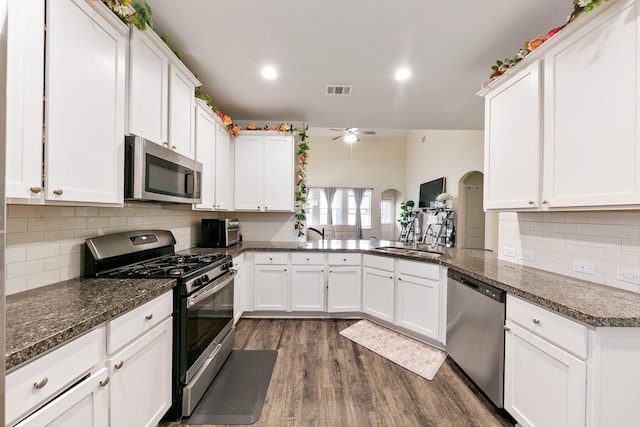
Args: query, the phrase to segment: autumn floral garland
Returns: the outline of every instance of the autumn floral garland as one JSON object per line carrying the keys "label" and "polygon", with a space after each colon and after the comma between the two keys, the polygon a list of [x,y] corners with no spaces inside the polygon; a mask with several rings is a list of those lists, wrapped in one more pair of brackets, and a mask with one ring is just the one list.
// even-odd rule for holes
{"label": "autumn floral garland", "polygon": [[555,35],[569,23],[584,12],[589,12],[601,5],[602,2],[607,0],[573,0],[573,10],[571,14],[564,25],[555,28],[551,30],[546,34],[542,34],[524,44],[524,48],[520,49],[516,55],[512,58],[505,58],[504,61],[498,60],[491,68],[490,78],[495,79],[499,77],[505,72],[526,57],[530,53],[537,49],[541,45]]}
{"label": "autumn floral garland", "polygon": [[296,171],[296,182],[295,205],[295,219],[294,228],[298,233],[298,237],[305,236],[306,206],[308,191],[306,183],[306,170],[308,163],[309,149],[307,131],[309,126],[305,125],[299,129],[288,128],[290,132],[294,132],[298,134],[300,138],[297,151],[298,161],[298,167]]}

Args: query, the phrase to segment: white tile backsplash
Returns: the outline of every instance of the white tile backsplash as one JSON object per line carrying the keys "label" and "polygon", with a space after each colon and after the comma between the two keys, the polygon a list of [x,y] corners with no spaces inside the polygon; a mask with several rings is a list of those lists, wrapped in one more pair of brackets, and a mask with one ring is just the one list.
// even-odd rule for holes
{"label": "white tile backsplash", "polygon": [[[640,285],[624,282],[617,279],[617,267],[640,269],[640,211],[598,211],[596,212],[557,212],[501,213],[499,225],[499,258],[509,261],[622,289],[640,292]],[[595,264],[595,276],[573,271],[573,260]],[[523,259],[523,252],[533,255],[533,261]],[[508,256],[514,248],[516,253],[516,258]]]}
{"label": "white tile backsplash", "polygon": [[196,246],[199,238],[200,223],[202,218],[239,217],[241,224],[241,233],[245,241],[298,241],[294,227],[295,219],[292,213],[253,213],[193,211],[186,207],[132,204],[119,208],[57,206],[7,205],[6,264],[6,294],[8,295],[78,277],[82,274],[82,252],[86,238],[123,231],[139,229],[170,229],[176,239],[176,251]]}

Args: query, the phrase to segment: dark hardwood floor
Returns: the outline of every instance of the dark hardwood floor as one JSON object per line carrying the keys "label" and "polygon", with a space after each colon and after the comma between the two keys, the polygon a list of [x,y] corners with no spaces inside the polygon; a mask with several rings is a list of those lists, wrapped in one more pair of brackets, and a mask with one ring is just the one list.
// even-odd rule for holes
{"label": "dark hardwood floor", "polygon": [[[257,427],[304,426],[420,426],[514,426],[511,422],[471,386],[455,364],[448,359],[431,382],[397,365],[340,335],[339,331],[353,324],[355,320],[265,320],[243,319],[237,324],[235,349],[258,350],[278,350],[278,357],[260,419],[253,425]],[[163,427],[177,427],[178,423],[163,423]]]}

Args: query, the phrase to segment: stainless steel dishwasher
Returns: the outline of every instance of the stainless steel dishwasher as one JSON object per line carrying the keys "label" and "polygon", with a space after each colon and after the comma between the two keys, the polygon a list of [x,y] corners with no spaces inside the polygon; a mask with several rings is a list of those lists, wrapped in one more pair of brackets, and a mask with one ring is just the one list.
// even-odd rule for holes
{"label": "stainless steel dishwasher", "polygon": [[505,291],[465,275],[449,269],[447,287],[447,321],[446,348],[449,355],[467,375],[497,407],[503,408],[504,386],[504,349]]}

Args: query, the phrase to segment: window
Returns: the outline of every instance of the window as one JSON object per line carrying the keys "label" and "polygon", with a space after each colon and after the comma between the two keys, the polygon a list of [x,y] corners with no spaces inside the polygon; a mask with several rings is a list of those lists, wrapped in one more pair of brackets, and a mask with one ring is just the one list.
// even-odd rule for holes
{"label": "window", "polygon": [[[352,190],[344,188],[338,188],[333,199],[332,210],[332,216],[333,224],[344,224],[355,225],[355,198]],[[310,188],[307,199],[307,225],[312,226],[322,224],[327,224],[327,220],[328,208],[325,195],[322,188]],[[371,229],[371,190],[366,190],[362,202],[361,207],[362,229]]]}
{"label": "window", "polygon": [[391,224],[392,222],[392,211],[393,213],[392,205],[392,201],[387,199],[381,201],[380,209],[381,217],[381,224]]}

